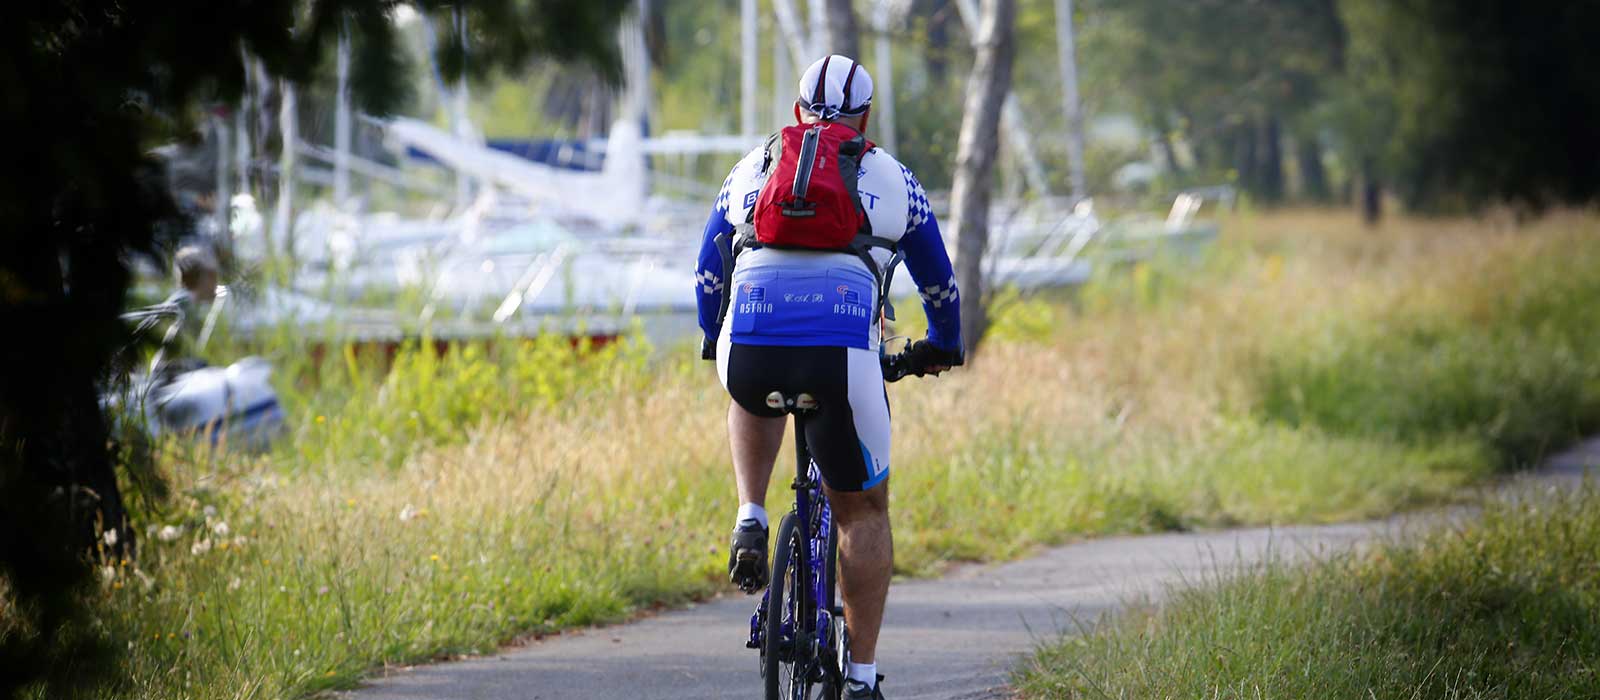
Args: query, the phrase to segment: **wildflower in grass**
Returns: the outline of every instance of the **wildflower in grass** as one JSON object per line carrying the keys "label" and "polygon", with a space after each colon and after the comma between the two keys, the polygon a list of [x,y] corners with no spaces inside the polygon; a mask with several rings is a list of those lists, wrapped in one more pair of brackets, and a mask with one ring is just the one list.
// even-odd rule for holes
{"label": "wildflower in grass", "polygon": [[242,587],[242,579],[238,577],[233,577],[230,581],[227,588],[231,591],[235,591]]}
{"label": "wildflower in grass", "polygon": [[118,542],[118,533],[115,527],[104,531],[102,539],[106,547],[115,547]]}
{"label": "wildflower in grass", "polygon": [[100,572],[102,582],[108,584],[116,578],[116,571],[114,567],[108,565],[101,567]]}
{"label": "wildflower in grass", "polygon": [[218,512],[215,506],[211,505],[208,505],[203,508],[203,514],[206,519],[215,518]]}
{"label": "wildflower in grass", "polygon": [[212,541],[209,539],[199,539],[191,545],[191,554],[195,556],[200,556],[210,551],[212,547]]}
{"label": "wildflower in grass", "polygon": [[398,517],[401,522],[408,522],[418,517],[419,517],[419,512],[412,504],[407,503],[400,512]]}
{"label": "wildflower in grass", "polygon": [[330,590],[328,586],[324,585],[317,589],[317,595],[320,596],[326,595]]}
{"label": "wildflower in grass", "polygon": [[437,562],[440,560],[440,556],[437,554],[433,554],[428,558],[433,562]]}
{"label": "wildflower in grass", "polygon": [[230,529],[228,525],[225,521],[219,521],[212,526],[212,530],[215,535],[219,537],[227,537],[230,533]]}
{"label": "wildflower in grass", "polygon": [[175,541],[181,537],[184,529],[180,526],[168,525],[161,528],[156,538],[163,542],[171,542]]}
{"label": "wildflower in grass", "polygon": [[346,499],[346,505],[352,507],[356,505],[357,501],[354,497]]}
{"label": "wildflower in grass", "polygon": [[315,418],[315,422],[318,424],[322,424],[326,422],[326,418],[325,415],[317,415]]}

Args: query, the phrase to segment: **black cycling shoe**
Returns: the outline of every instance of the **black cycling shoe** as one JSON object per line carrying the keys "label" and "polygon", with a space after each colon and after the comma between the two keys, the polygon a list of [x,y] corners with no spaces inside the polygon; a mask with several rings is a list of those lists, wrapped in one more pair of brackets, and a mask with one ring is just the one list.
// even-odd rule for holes
{"label": "black cycling shoe", "polygon": [[852,679],[846,679],[843,696],[844,700],[884,700],[881,690],[881,682],[884,676],[880,675],[876,678],[879,682],[870,687],[865,683]]}
{"label": "black cycling shoe", "polygon": [[761,526],[758,521],[751,519],[741,521],[734,530],[730,547],[729,570],[730,580],[747,594],[753,594],[762,590],[768,585],[769,573],[767,551],[768,528]]}

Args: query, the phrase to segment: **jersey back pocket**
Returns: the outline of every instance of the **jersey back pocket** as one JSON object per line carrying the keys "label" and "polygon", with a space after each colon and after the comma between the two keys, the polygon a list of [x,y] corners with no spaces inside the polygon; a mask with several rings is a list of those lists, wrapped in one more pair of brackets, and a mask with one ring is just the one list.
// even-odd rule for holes
{"label": "jersey back pocket", "polygon": [[869,347],[875,287],[870,275],[862,271],[844,267],[786,269],[776,266],[745,271],[734,275],[735,294],[731,307],[731,340],[749,344],[864,347]]}

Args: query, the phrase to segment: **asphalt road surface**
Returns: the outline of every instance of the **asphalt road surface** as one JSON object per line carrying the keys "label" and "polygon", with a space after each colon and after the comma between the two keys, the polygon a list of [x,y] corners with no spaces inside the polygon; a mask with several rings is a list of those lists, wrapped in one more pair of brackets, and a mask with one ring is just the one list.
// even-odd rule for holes
{"label": "asphalt road surface", "polygon": [[[1105,538],[1049,549],[1029,559],[1005,564],[962,567],[937,580],[897,581],[891,588],[878,659],[887,698],[971,699],[1008,697],[1008,673],[1038,643],[1075,630],[1131,601],[1159,598],[1171,585],[1208,580],[1273,557],[1296,558],[1348,548],[1405,529],[1408,518],[1361,524],[1269,528]],[[709,699],[762,697],[756,651],[743,648],[756,598],[728,595],[624,625],[575,631],[470,660],[394,670],[347,696],[356,700],[549,700],[579,698]],[[1600,466],[1600,440],[1593,440],[1550,461],[1547,468],[1528,478],[1563,484],[1579,481],[1587,468]]]}

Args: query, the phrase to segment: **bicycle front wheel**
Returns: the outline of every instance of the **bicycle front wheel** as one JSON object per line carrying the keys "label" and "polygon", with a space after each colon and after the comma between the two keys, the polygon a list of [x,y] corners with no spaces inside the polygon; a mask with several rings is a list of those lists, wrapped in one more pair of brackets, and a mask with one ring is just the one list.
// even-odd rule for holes
{"label": "bicycle front wheel", "polygon": [[804,545],[799,539],[793,514],[788,514],[781,522],[774,544],[774,558],[768,596],[766,624],[764,636],[765,687],[767,700],[811,700],[824,697],[820,668],[814,653],[814,614],[802,612],[812,607],[804,603],[807,594],[803,589],[799,558],[804,553]]}

